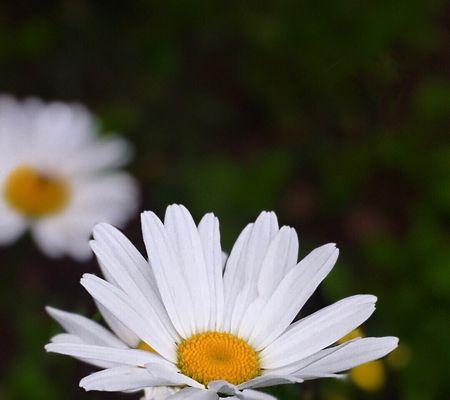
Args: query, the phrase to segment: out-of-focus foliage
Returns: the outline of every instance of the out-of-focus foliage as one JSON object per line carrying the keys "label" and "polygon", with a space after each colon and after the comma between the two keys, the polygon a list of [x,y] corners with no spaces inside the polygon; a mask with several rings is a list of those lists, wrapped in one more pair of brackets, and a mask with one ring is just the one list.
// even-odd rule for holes
{"label": "out-of-focus foliage", "polygon": [[[449,6],[438,0],[357,1],[201,2],[89,1],[85,0],[33,2],[17,1],[0,2],[0,90],[22,96],[33,94],[49,99],[78,100],[92,108],[107,128],[124,133],[135,144],[136,158],[131,168],[144,190],[142,207],[162,212],[167,203],[183,202],[198,216],[212,209],[222,220],[223,244],[228,250],[240,229],[262,209],[275,209],[283,222],[297,227],[302,242],[301,253],[327,241],[336,241],[343,252],[333,273],[306,307],[308,312],[352,293],[376,293],[379,298],[378,311],[364,328],[366,335],[398,335],[401,339],[401,351],[383,362],[387,385],[375,392],[365,392],[350,381],[321,381],[271,390],[282,399],[327,400],[376,399],[447,399],[450,392],[448,369],[450,358],[449,320],[450,286],[448,217],[450,209],[450,155]],[[84,394],[78,387],[78,380],[93,369],[68,358],[44,354],[43,346],[49,336],[60,330],[43,312],[45,303],[90,315],[94,310],[92,302],[77,283],[83,271],[99,271],[94,261],[82,266],[68,260],[50,261],[41,256],[28,239],[0,252],[0,398],[40,400],[138,398],[131,395]],[[141,243],[138,216],[125,231],[137,243]]]}

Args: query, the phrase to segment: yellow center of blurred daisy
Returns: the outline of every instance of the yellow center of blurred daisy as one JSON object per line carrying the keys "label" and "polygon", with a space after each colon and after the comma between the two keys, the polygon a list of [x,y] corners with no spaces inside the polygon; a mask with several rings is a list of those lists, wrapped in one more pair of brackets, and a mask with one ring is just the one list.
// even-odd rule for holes
{"label": "yellow center of blurred daisy", "polygon": [[386,379],[385,375],[385,371],[382,362],[378,360],[376,360],[361,365],[354,368],[350,371],[351,378],[356,385],[362,389],[368,391],[377,391],[383,387]]}
{"label": "yellow center of blurred daisy", "polygon": [[201,383],[206,384],[215,380],[225,380],[233,384],[239,384],[254,378],[260,374],[260,364],[258,353],[245,341],[229,333],[213,332],[205,332],[207,333],[195,334],[190,338],[183,341],[178,348],[178,367],[182,373],[196,380]]}
{"label": "yellow center of blurred daisy", "polygon": [[58,177],[40,173],[36,168],[25,165],[13,170],[9,175],[6,180],[4,191],[5,198],[11,207],[28,217],[37,218],[59,213],[68,205],[70,198],[70,188],[66,181]]}

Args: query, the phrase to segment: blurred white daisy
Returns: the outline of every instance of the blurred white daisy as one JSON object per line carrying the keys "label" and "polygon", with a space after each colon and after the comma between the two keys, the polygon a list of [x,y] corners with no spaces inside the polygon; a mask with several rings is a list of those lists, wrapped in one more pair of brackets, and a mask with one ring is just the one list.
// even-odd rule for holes
{"label": "blurred white daisy", "polygon": [[[374,311],[376,298],[371,295],[358,295],[347,298],[295,322],[294,318],[336,262],[339,253],[334,244],[328,244],[314,250],[298,263],[298,239],[295,230],[285,226],[279,229],[275,213],[264,212],[242,231],[223,268],[218,219],[212,214],[205,215],[197,227],[184,206],[168,206],[163,224],[152,211],[142,214],[143,235],[149,258],[149,264],[121,233],[111,226],[102,224],[96,227],[92,244],[107,281],[86,273],[80,281],[109,317],[140,339],[141,349],[126,349],[102,343],[90,344],[73,341],[47,344],[46,349],[104,365],[105,369],[81,380],[80,385],[87,390],[129,391],[147,388],[170,387],[181,389],[167,399],[217,399],[222,396],[238,399],[270,399],[274,397],[252,389],[325,377],[340,377],[339,373],[361,364],[384,356],[398,346],[396,337],[360,338],[338,345],[331,345],[364,322]],[[153,351],[141,350],[150,345]]]}
{"label": "blurred white daisy", "polygon": [[85,259],[91,255],[88,242],[93,226],[100,221],[122,226],[136,210],[138,193],[136,184],[130,175],[115,170],[128,161],[130,153],[126,142],[116,137],[100,138],[97,134],[98,130],[92,115],[80,104],[45,103],[38,99],[32,98],[20,102],[8,96],[0,96],[0,244],[9,244],[29,229],[37,244],[48,256],[57,257],[66,254],[77,259]]}

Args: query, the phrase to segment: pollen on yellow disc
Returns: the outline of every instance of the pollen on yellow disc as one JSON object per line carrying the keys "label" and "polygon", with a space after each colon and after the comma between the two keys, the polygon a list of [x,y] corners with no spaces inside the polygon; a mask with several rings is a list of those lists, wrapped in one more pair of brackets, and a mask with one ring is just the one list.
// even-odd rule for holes
{"label": "pollen on yellow disc", "polygon": [[382,388],[384,385],[386,378],[385,370],[382,362],[378,360],[366,363],[354,368],[350,372],[350,376],[352,380],[357,386],[363,390],[368,391],[376,391]]}
{"label": "pollen on yellow disc", "polygon": [[144,342],[142,340],[137,347],[137,349],[143,350],[154,353],[157,353],[151,346]]}
{"label": "pollen on yellow disc", "polygon": [[206,384],[215,380],[225,380],[234,384],[239,384],[260,375],[260,364],[258,353],[244,340],[228,333],[214,332],[205,332],[207,333],[195,334],[190,338],[183,341],[178,348],[178,367],[182,373],[196,380],[201,383]]}
{"label": "pollen on yellow disc", "polygon": [[70,198],[70,189],[66,181],[60,178],[41,173],[36,169],[32,167],[24,165],[13,170],[6,179],[4,190],[5,197],[10,206],[25,216],[35,218],[56,214],[63,210],[68,205]]}
{"label": "pollen on yellow disc", "polygon": [[337,341],[341,344],[351,340],[355,339],[359,337],[364,337],[364,335],[363,331],[359,328],[353,330],[346,335]]}

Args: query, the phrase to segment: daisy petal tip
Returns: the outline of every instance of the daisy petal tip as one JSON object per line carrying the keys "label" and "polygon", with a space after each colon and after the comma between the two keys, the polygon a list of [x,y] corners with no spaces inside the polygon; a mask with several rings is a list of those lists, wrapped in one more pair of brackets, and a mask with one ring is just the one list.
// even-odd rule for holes
{"label": "daisy petal tip", "polygon": [[95,390],[102,391],[106,390],[105,389],[97,386],[94,384],[93,384],[91,375],[89,375],[80,380],[79,385],[79,387],[83,389],[87,392]]}
{"label": "daisy petal tip", "polygon": [[54,345],[53,343],[49,343],[44,346],[44,350],[48,353],[52,353],[55,352],[54,349]]}
{"label": "daisy petal tip", "polygon": [[335,260],[336,260],[339,254],[339,249],[336,244],[337,243],[327,243],[319,247],[312,251],[319,251],[325,253],[326,253]]}
{"label": "daisy petal tip", "polygon": [[105,223],[98,223],[93,227],[92,232],[92,233],[95,240],[100,233],[101,236],[101,233],[104,228]]}
{"label": "daisy petal tip", "polygon": [[397,337],[391,336],[387,336],[389,337],[385,337],[386,342],[388,342],[385,344],[393,349],[389,351],[392,351],[398,347],[399,343],[399,338]]}
{"label": "daisy petal tip", "polygon": [[304,379],[299,377],[291,376],[292,383],[303,383],[304,381]]}
{"label": "daisy petal tip", "polygon": [[263,211],[265,218],[273,218],[275,217],[276,219],[276,215],[275,212],[270,210],[265,210],[267,211]]}
{"label": "daisy petal tip", "polygon": [[142,211],[140,215],[141,215],[142,218],[146,218],[148,217],[153,213],[150,211]]}
{"label": "daisy petal tip", "polygon": [[267,218],[267,216],[268,212],[265,210],[264,210],[260,212],[256,219],[257,220],[265,218]]}
{"label": "daisy petal tip", "polygon": [[177,207],[183,211],[184,212],[190,214],[189,210],[182,204],[177,204]]}
{"label": "daisy petal tip", "polygon": [[81,278],[80,280],[89,280],[97,278],[97,276],[93,274],[89,273],[84,273]]}
{"label": "daisy petal tip", "polygon": [[146,226],[156,220],[160,220],[159,219],[156,214],[152,211],[143,211],[141,214],[141,222],[143,226]]}
{"label": "daisy petal tip", "polygon": [[203,222],[207,221],[209,222],[211,220],[215,222],[219,220],[218,219],[213,212],[208,212],[203,215],[202,220]]}
{"label": "daisy petal tip", "polygon": [[336,262],[339,256],[340,252],[339,248],[338,248],[334,246],[333,249],[332,256],[331,256],[333,260],[334,264]]}
{"label": "daisy petal tip", "polygon": [[55,308],[51,306],[48,306],[48,305],[44,307],[45,311],[51,316],[52,316],[58,312],[58,311],[60,311]]}
{"label": "daisy petal tip", "polygon": [[366,303],[375,305],[378,299],[377,296],[370,294],[360,294],[362,295],[357,295],[354,297],[359,297],[361,303]]}
{"label": "daisy petal tip", "polygon": [[85,273],[84,273],[80,279],[80,284],[84,287],[86,288],[92,280],[94,276],[93,274]]}

